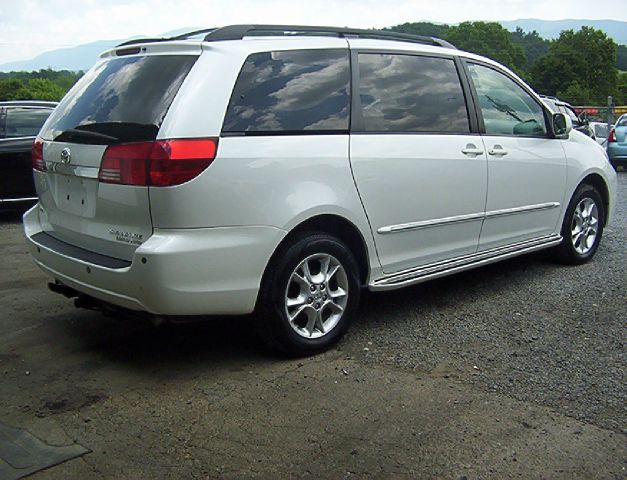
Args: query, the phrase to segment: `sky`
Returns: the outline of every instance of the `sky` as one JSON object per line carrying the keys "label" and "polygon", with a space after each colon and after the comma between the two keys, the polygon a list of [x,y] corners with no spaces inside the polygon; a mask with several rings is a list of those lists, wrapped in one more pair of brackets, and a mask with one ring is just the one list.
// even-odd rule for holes
{"label": "sky", "polygon": [[328,25],[368,28],[389,26],[401,23],[421,20],[448,23],[477,20],[514,20],[524,18],[555,20],[567,18],[627,20],[627,8],[618,8],[623,0],[491,0],[242,0],[0,0],[0,64],[16,60],[26,60],[46,51],[88,43],[99,40],[122,39],[139,35],[156,35],[183,28],[204,28],[236,23],[258,23]]}

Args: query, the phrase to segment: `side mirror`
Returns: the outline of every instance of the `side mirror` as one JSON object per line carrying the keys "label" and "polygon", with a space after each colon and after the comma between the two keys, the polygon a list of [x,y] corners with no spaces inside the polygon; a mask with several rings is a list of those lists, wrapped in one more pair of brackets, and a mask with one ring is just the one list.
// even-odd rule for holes
{"label": "side mirror", "polygon": [[562,113],[553,113],[552,120],[553,132],[556,138],[567,138],[569,134],[573,128],[572,121],[569,116]]}

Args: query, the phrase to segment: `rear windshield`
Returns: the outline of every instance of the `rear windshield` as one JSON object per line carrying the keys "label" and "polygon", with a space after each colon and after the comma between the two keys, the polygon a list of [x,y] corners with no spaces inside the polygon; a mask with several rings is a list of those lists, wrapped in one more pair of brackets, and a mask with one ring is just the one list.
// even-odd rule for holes
{"label": "rear windshield", "polygon": [[102,144],[154,140],[170,105],[180,86],[198,57],[187,55],[164,55],[160,56],[135,56],[115,59],[98,64],[84,76],[63,100],[46,125],[42,135],[44,139],[79,143]]}
{"label": "rear windshield", "polygon": [[11,107],[7,109],[4,122],[0,121],[0,136],[8,138],[16,138],[34,136],[38,133],[41,127],[53,110],[49,108]]}

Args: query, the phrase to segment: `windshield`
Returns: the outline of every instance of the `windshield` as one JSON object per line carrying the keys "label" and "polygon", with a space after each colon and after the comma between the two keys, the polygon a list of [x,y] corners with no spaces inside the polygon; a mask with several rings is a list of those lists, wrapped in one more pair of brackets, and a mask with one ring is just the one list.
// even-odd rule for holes
{"label": "windshield", "polygon": [[154,140],[170,105],[180,86],[198,57],[187,55],[161,55],[159,56],[134,56],[110,60],[98,64],[84,76],[63,100],[50,118],[42,132],[42,137],[47,140],[70,141],[80,143],[108,144],[121,142]]}

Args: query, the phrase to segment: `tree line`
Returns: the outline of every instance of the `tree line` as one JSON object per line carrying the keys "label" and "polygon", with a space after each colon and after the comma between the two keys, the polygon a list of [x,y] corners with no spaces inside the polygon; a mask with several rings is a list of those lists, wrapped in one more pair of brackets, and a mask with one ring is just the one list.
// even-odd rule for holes
{"label": "tree line", "polygon": [[15,100],[36,100],[59,101],[84,73],[82,72],[74,72],[65,70],[57,71],[50,69],[42,69],[42,70],[30,72],[0,72],[0,101]]}
{"label": "tree line", "polygon": [[554,41],[541,38],[537,31],[525,32],[519,27],[512,33],[496,22],[464,22],[455,26],[433,24],[428,22],[406,23],[389,28],[393,31],[437,37],[450,42],[460,49],[486,56],[507,66],[529,83],[539,93],[555,96],[577,105],[606,105],[608,95],[613,96],[615,104],[624,105],[627,101],[627,46],[618,45],[602,31],[584,25],[579,31],[565,30]]}
{"label": "tree line", "polygon": [[[523,78],[539,93],[556,96],[575,105],[606,105],[608,95],[612,95],[617,105],[627,104],[627,46],[617,44],[602,31],[584,26],[579,31],[567,30],[561,32],[559,38],[552,40],[543,39],[537,31],[525,32],[519,27],[513,32],[508,31],[497,22],[464,22],[455,26],[442,25],[425,22],[406,23],[390,27],[391,31],[436,37],[449,41],[458,48],[491,58],[507,66]],[[0,100],[60,100],[76,81],[82,76],[84,72],[59,71],[44,69],[39,71],[0,73]]]}

